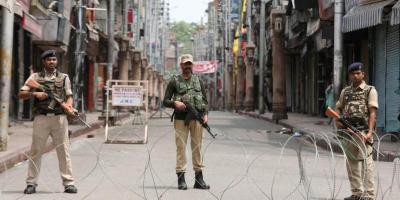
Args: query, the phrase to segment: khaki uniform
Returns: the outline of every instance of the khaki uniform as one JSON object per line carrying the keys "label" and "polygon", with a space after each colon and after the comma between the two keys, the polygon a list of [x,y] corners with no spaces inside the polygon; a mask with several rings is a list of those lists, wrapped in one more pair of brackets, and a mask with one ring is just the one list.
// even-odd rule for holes
{"label": "khaki uniform", "polygon": [[[344,148],[347,160],[346,162],[346,166],[351,187],[352,194],[358,196],[364,196],[374,198],[375,194],[374,187],[374,164],[372,156],[372,146],[362,141],[362,139],[354,135],[346,134],[344,137],[342,144]],[[376,89],[374,87],[370,86],[363,82],[359,87],[355,88],[351,86],[344,88],[340,95],[339,100],[336,104],[336,107],[342,111],[344,117],[349,119],[349,121],[354,121],[355,126],[367,133],[368,129],[369,108],[373,107],[378,108],[378,97]],[[358,124],[356,119],[360,119]],[[372,138],[369,142],[373,142]]]}
{"label": "khaki uniform", "polygon": [[[49,136],[51,136],[54,144],[55,145],[59,163],[59,168],[64,187],[65,186],[74,184],[74,179],[72,175],[72,167],[69,152],[68,123],[66,115],[62,113],[52,113],[38,112],[35,108],[34,115],[31,151],[31,157],[29,160],[28,176],[26,180],[28,185],[36,185],[40,171],[41,165],[41,158]],[[33,74],[27,79],[39,80],[43,81],[56,82],[61,78],[63,79],[63,91],[66,96],[72,96],[72,93],[70,80],[66,74],[59,73],[55,72],[51,74],[42,72],[42,74],[38,73]],[[33,90],[25,84],[20,90],[27,91]],[[38,101],[35,101],[34,107],[38,105]]]}
{"label": "khaki uniform", "polygon": [[177,150],[176,154],[177,158],[176,165],[176,172],[186,172],[186,162],[187,164],[186,155],[186,145],[188,137],[190,132],[192,156],[192,163],[194,171],[199,171],[203,168],[201,152],[203,133],[203,127],[199,122],[195,120],[191,120],[188,126],[184,125],[184,120],[174,120],[175,135],[175,139]]}

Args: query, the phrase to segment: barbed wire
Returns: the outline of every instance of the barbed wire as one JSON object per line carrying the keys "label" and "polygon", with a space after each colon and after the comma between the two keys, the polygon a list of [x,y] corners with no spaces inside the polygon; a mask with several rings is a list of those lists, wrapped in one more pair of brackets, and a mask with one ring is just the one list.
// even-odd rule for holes
{"label": "barbed wire", "polygon": [[[343,144],[344,142],[354,145],[362,152],[367,152],[367,145],[358,143],[347,131],[338,130],[339,134],[335,132],[319,132],[308,129],[311,134],[292,134],[288,136],[277,133],[266,133],[254,129],[247,131],[232,133],[228,130],[218,128],[217,122],[214,129],[218,136],[215,140],[204,136],[202,152],[202,164],[210,155],[210,148],[222,145],[232,145],[236,148],[235,156],[239,156],[240,165],[228,166],[236,171],[230,178],[226,177],[223,186],[219,185],[219,190],[213,189],[203,191],[209,194],[209,198],[220,200],[227,199],[226,195],[228,191],[232,191],[244,181],[249,184],[248,187],[254,187],[264,199],[272,200],[277,199],[316,199],[318,195],[324,195],[323,199],[337,199],[346,184],[345,165],[351,155]],[[167,182],[156,169],[153,163],[156,159],[153,154],[154,150],[163,146],[159,143],[172,134],[168,131],[153,137],[145,146],[146,158],[145,163],[138,179],[127,185],[120,182],[111,175],[107,166],[111,164],[104,152],[108,150],[104,148],[107,144],[103,143],[98,144],[94,141],[78,139],[71,143],[71,150],[73,146],[82,145],[88,151],[85,155],[96,160],[86,166],[87,172],[80,175],[76,181],[77,185],[84,182],[94,175],[97,179],[96,183],[82,195],[81,199],[89,199],[105,181],[109,182],[123,195],[123,199],[168,199],[168,192],[176,190],[176,180]],[[395,158],[391,163],[379,161],[381,144],[385,138],[398,136],[388,134],[379,136],[375,133],[375,161],[376,199],[394,199],[400,196],[400,157]],[[49,191],[49,198],[56,199],[77,199],[72,196],[63,196],[56,190],[52,189],[51,180],[45,180],[58,176],[58,172],[51,168],[49,164],[43,163],[41,171],[45,170],[49,174],[41,184],[45,191]],[[258,173],[255,168],[256,164],[260,165],[261,162],[265,168],[273,166],[272,180],[268,181],[264,180],[262,185],[252,174],[253,170]],[[23,177],[13,177],[13,172],[7,170],[1,175],[0,186],[0,200],[7,188],[7,182]],[[129,126],[131,121],[127,120],[120,128],[111,127],[110,131],[115,136],[113,140],[125,134],[126,130],[133,131]],[[268,145],[277,145],[280,150],[277,160],[271,163],[264,163],[273,153],[268,150]],[[268,134],[273,134],[285,137],[284,143],[268,139]],[[386,177],[381,173],[381,169],[391,170],[391,177]],[[267,144],[261,149],[252,149],[252,145],[258,143]],[[297,158],[297,164],[292,163],[289,168],[286,162]],[[323,141],[326,145],[326,149],[322,149],[318,142]],[[21,190],[21,195],[16,196],[15,199],[21,199],[26,197]],[[369,153],[364,153],[360,162],[364,162]],[[140,182],[141,192],[137,191],[136,181]],[[284,193],[279,189],[283,184],[286,188]],[[254,193],[249,193],[255,198],[261,198]],[[97,134],[101,134],[103,130],[96,130]],[[32,158],[28,155],[25,155],[31,162]],[[328,167],[321,167],[323,162]],[[160,121],[150,121],[150,123],[157,123]],[[5,167],[7,163],[0,163]],[[149,180],[151,187],[147,186]],[[334,146],[340,148],[335,150]],[[37,170],[39,166],[34,166]],[[149,194],[154,192],[154,196]]]}

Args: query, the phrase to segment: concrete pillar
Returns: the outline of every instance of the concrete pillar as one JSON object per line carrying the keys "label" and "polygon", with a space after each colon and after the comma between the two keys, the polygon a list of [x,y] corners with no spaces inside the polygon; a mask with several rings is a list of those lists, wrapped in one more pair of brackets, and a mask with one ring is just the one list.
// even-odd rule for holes
{"label": "concrete pillar", "polygon": [[157,103],[159,96],[158,80],[159,78],[159,72],[155,71],[154,70],[153,77],[153,91],[154,97],[152,102],[153,108],[153,109],[157,109],[158,107]]}
{"label": "concrete pillar", "polygon": [[142,58],[141,63],[141,80],[144,81],[142,80],[147,80],[148,76],[148,69],[147,71],[148,65],[147,58]]}
{"label": "concrete pillar", "polygon": [[165,88],[165,83],[164,76],[162,75],[160,75],[158,81],[159,79],[159,98],[161,102],[164,98],[165,90],[164,86]]}
{"label": "concrete pillar", "polygon": [[118,59],[119,75],[119,79],[122,80],[129,80],[129,70],[130,58],[129,51],[120,51],[118,54]]}
{"label": "concrete pillar", "polygon": [[244,91],[245,72],[245,68],[243,62],[243,56],[241,55],[239,55],[237,59],[238,61],[238,69],[236,77],[237,77],[236,84],[236,111],[241,110],[243,109]]}
{"label": "concrete pillar", "polygon": [[233,66],[232,64],[228,64],[226,69],[225,70],[226,74],[225,79],[225,89],[226,93],[225,95],[226,101],[225,99],[226,104],[226,108],[227,110],[231,110],[233,108],[234,92],[234,88],[232,84]]}
{"label": "concrete pillar", "polygon": [[148,101],[149,105],[149,107],[150,109],[152,104],[151,104],[153,97],[153,93],[154,95],[153,91],[154,87],[153,89],[153,70],[152,66],[150,66],[147,68],[147,72],[148,78],[147,77],[148,83],[148,89],[149,103]]}
{"label": "concrete pillar", "polygon": [[141,58],[141,52],[139,51],[133,51],[132,56],[132,76],[131,74],[132,80],[140,81],[141,79],[141,67],[142,69],[141,63],[142,65]]}
{"label": "concrete pillar", "polygon": [[[25,50],[24,45],[26,41],[24,39],[24,31],[21,27],[18,32],[18,45],[19,43],[18,50],[18,54],[20,59],[18,61],[19,65],[18,72],[18,83],[19,83],[17,87],[20,88],[24,85],[25,79],[24,74],[25,66],[24,59],[25,51],[29,51],[27,50],[29,49]],[[18,118],[20,121],[23,117],[24,105],[24,100],[20,99],[19,98],[18,107]]]}
{"label": "concrete pillar", "polygon": [[[147,58],[142,58],[141,73],[141,79],[142,81],[146,81],[148,80],[148,72],[147,68],[148,68]],[[149,89],[149,83],[147,82],[147,89]],[[147,101],[146,103],[148,103]]]}
{"label": "concrete pillar", "polygon": [[246,87],[245,91],[245,95],[244,106],[246,111],[254,111],[254,62],[251,61],[246,63],[246,80],[245,80],[246,82],[245,87]]}
{"label": "concrete pillar", "polygon": [[283,119],[287,119],[286,100],[286,91],[285,72],[284,39],[284,35],[285,11],[275,9],[271,11],[271,17],[272,39],[272,58],[273,64],[272,68],[273,86],[272,113],[273,111],[272,120],[277,121]]}
{"label": "concrete pillar", "polygon": [[10,93],[11,82],[12,60],[13,45],[14,27],[14,1],[8,1],[10,8],[0,7],[0,12],[2,12],[1,22],[2,26],[0,37],[0,100],[0,151],[6,151],[8,146],[8,136],[9,114]]}

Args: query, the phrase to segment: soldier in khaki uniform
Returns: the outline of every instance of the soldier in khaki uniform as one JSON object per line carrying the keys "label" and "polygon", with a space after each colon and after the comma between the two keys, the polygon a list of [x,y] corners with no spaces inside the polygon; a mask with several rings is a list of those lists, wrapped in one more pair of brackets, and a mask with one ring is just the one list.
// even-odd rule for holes
{"label": "soldier in khaki uniform", "polygon": [[[41,158],[47,142],[48,137],[51,136],[52,140],[55,145],[59,163],[59,168],[64,187],[64,192],[69,193],[77,193],[77,189],[74,185],[74,179],[72,175],[72,170],[69,150],[68,123],[66,113],[71,113],[75,111],[73,107],[73,101],[70,80],[68,75],[61,73],[57,71],[57,61],[56,52],[52,50],[46,50],[41,56],[44,68],[40,73],[34,73],[29,77],[20,91],[19,97],[24,100],[34,98],[34,103],[33,112],[34,116],[31,152],[31,158],[29,161],[28,176],[26,180],[27,186],[23,193],[28,194],[36,193],[36,188],[41,166]],[[41,91],[30,84],[33,80],[41,86],[48,88],[50,91]],[[52,95],[60,98],[62,102],[59,102],[49,108],[49,106],[53,100],[51,97]]]}
{"label": "soldier in khaki uniform", "polygon": [[208,189],[211,187],[205,183],[203,179],[202,168],[204,167],[202,161],[201,150],[203,134],[203,128],[201,124],[194,119],[187,119],[188,116],[185,105],[182,101],[186,101],[192,104],[203,116],[204,122],[207,123],[208,119],[207,115],[208,113],[207,106],[208,104],[205,89],[201,81],[198,76],[192,74],[193,58],[190,54],[185,54],[180,57],[180,66],[182,71],[182,75],[174,76],[167,86],[163,102],[166,107],[175,108],[174,117],[175,139],[177,151],[176,171],[178,178],[178,189],[186,191],[187,187],[184,175],[186,170],[186,143],[190,132],[191,138],[192,160],[195,176],[195,181],[194,188],[201,189]]}
{"label": "soldier in khaki uniform", "polygon": [[[359,136],[349,129],[345,130],[342,143],[345,150],[347,160],[346,165],[352,193],[350,197],[345,198],[345,200],[374,200],[375,196],[374,185],[374,164],[372,156],[373,145],[373,138],[376,122],[376,115],[378,107],[378,97],[376,89],[372,86],[366,84],[364,80],[365,73],[363,72],[363,63],[353,63],[348,68],[349,76],[353,84],[343,89],[340,95],[339,100],[336,104],[337,113],[342,113],[344,118],[345,118],[355,127],[362,132]],[[343,128],[343,125],[337,120],[337,128]]]}

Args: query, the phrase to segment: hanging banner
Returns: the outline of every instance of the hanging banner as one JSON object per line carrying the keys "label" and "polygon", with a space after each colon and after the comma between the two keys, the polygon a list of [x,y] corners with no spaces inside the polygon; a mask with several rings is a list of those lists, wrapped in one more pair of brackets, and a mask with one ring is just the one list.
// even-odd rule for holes
{"label": "hanging banner", "polygon": [[195,61],[192,70],[193,73],[201,73],[205,74],[209,73],[213,73],[217,70],[218,66],[218,61]]}

